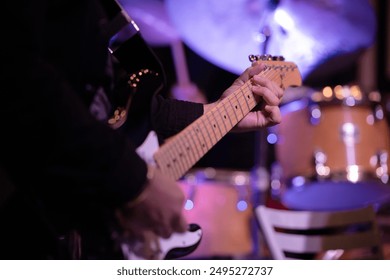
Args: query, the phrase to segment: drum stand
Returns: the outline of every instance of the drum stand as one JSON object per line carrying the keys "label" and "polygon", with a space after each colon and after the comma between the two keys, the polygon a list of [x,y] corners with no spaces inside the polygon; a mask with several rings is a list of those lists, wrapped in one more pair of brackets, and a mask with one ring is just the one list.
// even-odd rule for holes
{"label": "drum stand", "polygon": [[[252,203],[253,209],[260,205],[265,205],[270,185],[270,176],[269,171],[267,166],[268,156],[268,145],[267,138],[268,132],[265,128],[256,133],[256,138],[255,143],[259,143],[255,147],[255,165],[251,171],[252,199]],[[256,259],[263,259],[267,258],[265,242],[266,242],[256,220],[254,218],[251,225],[252,231],[252,235],[254,247],[253,257]]]}

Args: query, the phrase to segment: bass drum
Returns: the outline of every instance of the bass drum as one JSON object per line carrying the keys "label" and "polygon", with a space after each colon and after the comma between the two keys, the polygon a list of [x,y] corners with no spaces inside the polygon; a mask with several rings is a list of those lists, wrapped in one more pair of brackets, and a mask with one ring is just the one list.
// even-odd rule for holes
{"label": "bass drum", "polygon": [[277,161],[277,174],[282,184],[281,200],[286,207],[296,209],[319,210],[345,209],[359,207],[369,204],[381,204],[390,200],[389,173],[389,128],[380,102],[380,96],[376,91],[365,97],[357,86],[338,86],[333,89],[328,87],[318,92],[312,92],[309,96],[286,103],[281,108],[283,119],[282,123],[276,127],[277,142],[275,146],[275,153]]}
{"label": "bass drum", "polygon": [[189,257],[197,259],[234,258],[244,258],[252,253],[253,248],[251,228],[252,211],[251,200],[250,172],[236,171],[220,169],[207,168],[190,171],[179,183],[183,190],[187,198],[184,211],[184,214],[188,222],[197,224],[201,226],[203,232],[203,236],[199,246]]}

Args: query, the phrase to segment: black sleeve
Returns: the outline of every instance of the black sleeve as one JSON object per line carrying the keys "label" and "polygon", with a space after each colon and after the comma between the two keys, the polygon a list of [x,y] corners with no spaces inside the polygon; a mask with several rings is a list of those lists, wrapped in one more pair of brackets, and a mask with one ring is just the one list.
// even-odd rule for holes
{"label": "black sleeve", "polygon": [[203,104],[184,101],[172,99],[165,99],[158,95],[154,99],[152,105],[152,124],[160,138],[164,139],[169,137],[177,133],[183,129],[198,118],[203,114]]}

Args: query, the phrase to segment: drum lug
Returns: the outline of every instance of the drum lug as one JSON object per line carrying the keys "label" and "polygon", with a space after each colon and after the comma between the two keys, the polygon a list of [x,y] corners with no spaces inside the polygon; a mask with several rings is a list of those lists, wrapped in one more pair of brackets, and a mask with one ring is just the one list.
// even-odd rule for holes
{"label": "drum lug", "polygon": [[388,166],[388,153],[389,152],[381,150],[376,156],[377,160],[376,161],[377,168],[376,169],[376,174],[379,179],[384,183],[386,183],[389,181]]}
{"label": "drum lug", "polygon": [[270,192],[271,198],[275,200],[279,200],[282,194],[282,183],[283,171],[281,166],[278,162],[274,162],[271,167],[270,186]]}
{"label": "drum lug", "polygon": [[235,188],[238,195],[237,196],[236,209],[240,212],[246,211],[248,208],[250,204],[250,195],[248,191],[247,186],[250,185],[249,179],[246,175],[242,174],[239,172],[235,173],[233,173],[232,178],[232,183]]}
{"label": "drum lug", "polygon": [[377,105],[376,107],[375,105],[374,113],[375,119],[376,121],[383,120],[384,118],[384,111],[381,105]]}
{"label": "drum lug", "polygon": [[313,125],[318,125],[320,122],[321,117],[322,113],[320,108],[321,107],[317,105],[313,105],[311,106],[309,111],[310,115],[310,123]]}
{"label": "drum lug", "polygon": [[317,176],[317,177],[321,178],[325,178],[329,176],[330,174],[330,167],[325,164],[327,160],[327,157],[325,153],[320,150],[318,150],[314,152],[315,168]]}

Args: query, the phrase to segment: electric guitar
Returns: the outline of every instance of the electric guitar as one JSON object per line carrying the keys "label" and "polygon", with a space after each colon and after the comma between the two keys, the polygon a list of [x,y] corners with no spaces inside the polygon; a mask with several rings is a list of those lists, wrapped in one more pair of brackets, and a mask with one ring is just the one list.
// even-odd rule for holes
{"label": "electric guitar", "polygon": [[[150,131],[145,140],[137,149],[138,154],[149,164],[156,166],[165,174],[175,180],[179,179],[241,120],[258,104],[251,90],[251,81],[247,81],[237,90],[222,100],[210,111],[203,115],[179,133],[174,136],[160,147],[155,131]],[[300,86],[302,81],[298,68],[293,62],[287,62],[281,57],[266,55],[259,56],[249,55],[250,61],[261,60],[266,64],[266,68],[260,74],[279,84],[282,89],[291,86]],[[160,250],[158,258],[163,259],[185,256],[195,250],[201,240],[202,232],[199,226],[192,224],[187,232],[182,234],[175,234],[167,239],[160,238]],[[121,127],[129,121],[129,115],[132,111],[132,102],[136,102],[135,109],[139,109],[139,104],[146,104],[137,100],[137,98],[151,101],[151,96],[143,96],[136,93],[134,99],[128,99],[125,106],[118,108],[109,122],[112,127],[116,129]],[[135,89],[140,89],[140,82],[144,79],[149,81],[145,83],[150,85],[150,79],[158,78],[159,73],[150,69],[142,69],[129,76],[128,84]],[[120,246],[127,259],[144,259],[131,249],[141,244],[132,245],[124,243]],[[124,54],[117,54],[118,59]],[[139,113],[134,116],[139,118]]]}

